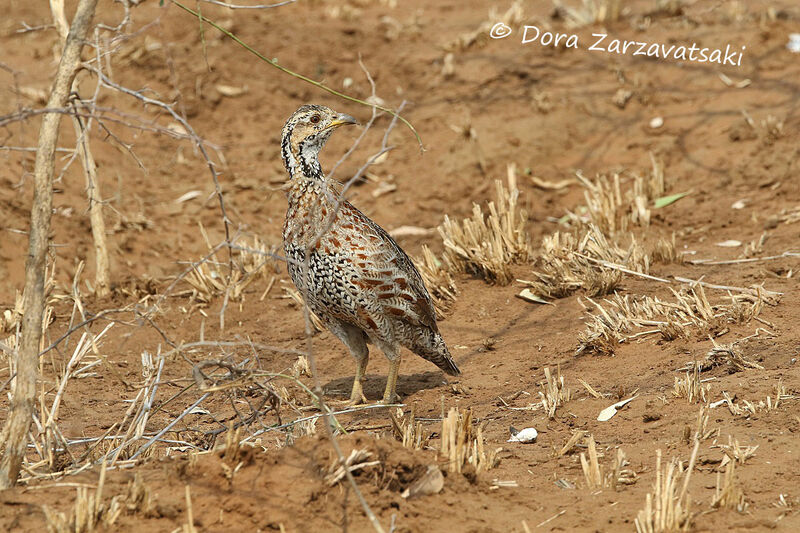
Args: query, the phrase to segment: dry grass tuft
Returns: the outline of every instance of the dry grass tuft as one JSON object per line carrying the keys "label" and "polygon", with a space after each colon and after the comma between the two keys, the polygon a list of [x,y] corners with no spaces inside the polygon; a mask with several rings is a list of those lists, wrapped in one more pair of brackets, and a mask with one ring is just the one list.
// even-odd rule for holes
{"label": "dry grass tuft", "polygon": [[599,464],[598,455],[594,438],[590,435],[588,438],[588,460],[585,453],[580,453],[580,460],[584,476],[587,486],[590,490],[594,490],[602,488],[604,479]]}
{"label": "dry grass tuft", "polygon": [[622,193],[621,177],[617,172],[613,176],[599,175],[593,181],[583,176],[580,172],[576,173],[579,183],[584,187],[585,215],[568,212],[567,219],[578,228],[589,223],[598,227],[603,234],[612,239],[634,227],[650,227],[650,211],[648,207],[652,201],[663,195],[666,189],[663,163],[651,154],[651,172],[645,176],[633,174],[630,188]]}
{"label": "dry grass tuft", "polygon": [[472,420],[472,413],[470,409],[462,413],[455,407],[450,409],[446,418],[442,421],[441,444],[440,454],[448,460],[449,470],[453,472],[461,472],[466,465],[471,465],[477,473],[491,469],[499,464],[498,453],[503,449],[501,448],[486,452],[484,448],[484,441],[481,426],[474,426]]}
{"label": "dry grass tuft", "polygon": [[207,304],[217,295],[226,294],[228,299],[235,301],[241,299],[245,289],[260,276],[265,276],[276,268],[275,247],[267,245],[256,236],[249,242],[243,238],[237,239],[231,246],[233,257],[233,269],[229,269],[229,263],[222,261],[219,255],[224,246],[213,247],[203,226],[200,225],[201,234],[208,246],[209,251],[204,260],[199,261],[187,274],[184,279],[192,288],[191,297],[202,304]]}
{"label": "dry grass tuft", "polygon": [[591,297],[604,295],[614,291],[622,281],[624,274],[649,274],[651,264],[677,262],[681,258],[676,250],[675,237],[650,239],[647,246],[640,244],[629,230],[631,226],[649,227],[650,213],[648,206],[654,198],[663,194],[665,186],[663,164],[650,155],[654,166],[646,178],[634,174],[632,187],[623,195],[619,173],[610,178],[600,175],[592,182],[578,173],[577,177],[585,189],[584,194],[586,204],[582,208],[585,215],[568,213],[564,221],[573,228],[571,233],[557,232],[543,239],[534,281],[527,281],[539,298],[561,298],[583,288]]}
{"label": "dry grass tuft", "polygon": [[421,449],[425,447],[431,436],[429,432],[425,430],[422,424],[415,419],[415,409],[413,406],[408,418],[404,415],[401,408],[398,408],[396,414],[390,413],[393,433],[396,439],[401,442],[405,447],[413,449]]}
{"label": "dry grass tuft", "polygon": [[103,495],[106,473],[106,464],[104,460],[101,467],[99,479],[96,490],[92,493],[88,486],[80,486],[76,488],[76,499],[74,505],[66,514],[52,509],[46,505],[43,506],[48,533],[88,533],[101,529],[112,530],[115,523],[121,514],[126,511],[130,514],[143,513],[149,513],[153,506],[152,495],[150,490],[142,480],[140,475],[136,473],[133,481],[128,482],[126,494],[113,496],[109,501],[104,501]]}
{"label": "dry grass tuft", "polygon": [[600,23],[613,22],[619,20],[622,12],[622,0],[581,0],[581,5],[578,7],[571,7],[563,4],[561,0],[553,0],[553,4],[558,15],[564,19],[568,28],[573,29]]}
{"label": "dry grass tuft", "polygon": [[682,462],[674,459],[667,465],[662,465],[662,453],[659,448],[656,452],[656,479],[653,492],[647,494],[645,508],[640,510],[635,520],[637,533],[652,533],[669,532],[689,529],[691,517],[690,508],[691,499],[687,491],[689,482],[695,463],[699,446],[699,440],[695,445],[687,468],[684,469]]}
{"label": "dry grass tuft", "polygon": [[785,121],[770,114],[765,118],[757,122],[744,110],[742,111],[745,121],[753,130],[760,141],[763,145],[768,146],[773,144],[784,135],[784,129]]}
{"label": "dry grass tuft", "polygon": [[729,461],[726,468],[724,475],[717,473],[715,493],[711,504],[712,508],[724,508],[733,509],[741,513],[745,512],[748,506],[744,496],[744,492],[736,477],[736,461]]}
{"label": "dry grass tuft", "polygon": [[705,359],[696,365],[701,372],[706,371],[721,366],[725,367],[729,373],[734,373],[750,369],[764,370],[764,367],[754,362],[744,358],[740,351],[732,344],[724,345],[720,345],[716,344],[706,355]]}
{"label": "dry grass tuft", "polygon": [[346,469],[351,473],[355,471],[373,466],[379,465],[381,461],[367,461],[373,454],[365,449],[353,449],[349,455],[344,461],[342,465],[337,457],[328,468],[324,478],[325,482],[331,486],[336,484],[342,480],[346,475]]}
{"label": "dry grass tuft", "polygon": [[721,466],[724,466],[728,461],[732,460],[737,462],[742,465],[751,457],[755,455],[755,453],[759,446],[743,446],[739,444],[738,440],[729,435],[727,445],[719,444],[714,446],[721,449],[725,455]]}
{"label": "dry grass tuft", "polygon": [[504,13],[499,13],[494,6],[489,11],[487,20],[481,23],[477,29],[461,34],[456,38],[444,44],[443,49],[448,52],[463,51],[474,46],[483,46],[490,41],[489,33],[495,23],[502,22],[511,27],[516,27],[526,19],[522,0],[514,0]]}
{"label": "dry grass tuft", "polygon": [[623,450],[618,448],[613,462],[611,470],[606,476],[605,484],[617,491],[620,485],[631,485],[637,483],[638,476],[634,470],[626,467],[630,464]]}
{"label": "dry grass tuft", "polygon": [[710,400],[710,384],[703,385],[700,379],[699,367],[695,366],[692,370],[686,372],[684,378],[675,377],[674,386],[672,394],[677,398],[686,398],[689,404],[697,403],[699,401],[705,404]]}
{"label": "dry grass tuft", "polygon": [[564,378],[560,372],[560,366],[557,370],[557,375],[553,376],[550,371],[549,367],[544,367],[545,382],[539,386],[543,389],[539,393],[541,404],[550,419],[555,418],[556,409],[570,400],[572,396],[572,390],[566,387]]}
{"label": "dry grass tuft", "polygon": [[531,255],[529,236],[525,228],[527,214],[518,206],[519,192],[517,188],[515,170],[510,165],[508,175],[509,189],[507,190],[499,180],[495,181],[496,189],[496,201],[488,204],[489,214],[485,215],[479,205],[475,204],[473,208],[473,216],[458,223],[445,216],[444,222],[438,229],[443,239],[444,247],[443,261],[447,270],[453,272],[465,271],[501,285],[508,285],[513,279],[509,267],[513,263],[527,261]]}
{"label": "dry grass tuft", "polygon": [[620,485],[631,485],[636,483],[638,476],[633,470],[626,468],[629,464],[625,454],[621,449],[617,449],[614,459],[608,472],[599,464],[597,447],[593,436],[589,435],[586,439],[586,443],[588,455],[583,453],[580,454],[580,460],[582,469],[586,483],[588,489],[593,491],[605,488],[611,488],[616,491]]}
{"label": "dry grass tuft", "polygon": [[720,432],[719,428],[708,429],[709,417],[708,409],[704,404],[699,410],[694,432],[687,426],[686,437],[687,442],[698,441],[702,441],[718,437]]}
{"label": "dry grass tuft", "polygon": [[615,295],[602,303],[586,298],[594,307],[594,313],[587,318],[585,330],[579,334],[578,354],[584,351],[611,354],[619,343],[652,334],[660,334],[665,341],[680,338],[689,338],[693,335],[714,335],[725,331],[727,324],[745,323],[758,316],[765,302],[759,291],[757,297],[745,294],[729,295],[730,302],[711,305],[701,284],[679,291],[672,290],[675,301],[665,301],[647,296]]}
{"label": "dry grass tuft", "polygon": [[782,382],[778,382],[773,388],[773,394],[766,396],[766,398],[755,403],[748,400],[743,400],[739,403],[734,402],[728,393],[723,391],[723,397],[730,412],[735,416],[749,417],[760,412],[770,412],[779,408],[787,400],[797,399],[799,396],[790,395]]}
{"label": "dry grass tuft", "polygon": [[587,434],[587,432],[583,430],[574,430],[572,434],[561,449],[554,454],[559,457],[566,455],[570,453],[575,449],[578,444]]}
{"label": "dry grass tuft", "polygon": [[540,256],[537,260],[538,271],[534,271],[535,281],[519,280],[531,287],[538,297],[545,298],[563,298],[580,289],[584,290],[591,296],[599,296],[607,294],[616,289],[622,280],[623,274],[616,270],[605,268],[591,260],[596,259],[612,261],[625,254],[620,250],[610,245],[603,234],[594,226],[590,226],[583,238],[579,241],[574,234],[557,232],[543,239]]}

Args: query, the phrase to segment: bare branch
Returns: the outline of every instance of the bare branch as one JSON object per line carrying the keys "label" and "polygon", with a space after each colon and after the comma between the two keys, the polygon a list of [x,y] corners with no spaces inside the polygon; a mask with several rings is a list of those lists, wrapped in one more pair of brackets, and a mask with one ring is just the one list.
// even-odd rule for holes
{"label": "bare branch", "polygon": [[[10,413],[0,439],[4,443],[3,455],[0,461],[0,488],[7,488],[16,484],[25,450],[26,440],[33,413],[39,357],[45,299],[44,284],[52,208],[53,194],[52,184],[55,160],[55,152],[61,115],[57,113],[44,114],[41,125],[34,174],[34,196],[32,208],[24,296],[24,313],[22,325],[22,336],[17,359],[17,376],[14,382]],[[65,106],[79,63],[81,50],[98,0],[80,0],[65,45],[48,102],[47,108],[60,108]]]}

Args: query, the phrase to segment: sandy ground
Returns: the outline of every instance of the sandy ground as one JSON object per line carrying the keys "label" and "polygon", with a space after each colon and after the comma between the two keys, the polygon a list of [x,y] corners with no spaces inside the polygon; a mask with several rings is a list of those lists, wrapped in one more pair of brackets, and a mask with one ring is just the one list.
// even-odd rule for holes
{"label": "sandy ground", "polygon": [[[651,154],[663,163],[668,194],[690,192],[674,204],[655,211],[644,242],[672,235],[687,259],[731,260],[741,257],[747,245],[765,238],[749,257],[772,257],[798,248],[800,55],[787,51],[789,33],[800,31],[800,11],[794,2],[690,2],[680,11],[657,10],[653,1],[627,2],[621,20],[571,30],[546,1],[524,7],[511,38],[491,40],[483,33],[509,6],[494,2],[302,2],[268,10],[234,11],[203,4],[204,13],[280,64],[362,99],[371,94],[358,57],[373,76],[379,96],[391,107],[407,101],[403,114],[419,131],[425,152],[402,124],[391,130],[387,160],[369,169],[372,178],[349,189],[351,201],[389,231],[403,225],[434,229],[446,214],[458,220],[494,197],[493,179],[505,179],[507,164],[515,163],[534,251],[566,212],[586,203],[574,175],[621,174],[623,190],[651,168]],[[649,334],[620,345],[613,354],[575,354],[590,306],[583,291],[543,306],[517,299],[522,283],[496,286],[462,272],[454,277],[460,294],[440,326],[463,375],[451,380],[422,359],[406,355],[398,385],[406,416],[413,410],[431,437],[425,450],[410,450],[394,438],[385,408],[340,415],[342,450],[365,449],[378,464],[355,471],[355,479],[384,528],[399,531],[631,531],[655,480],[656,449],[687,464],[700,405],[672,395],[674,383],[685,363],[704,359],[714,343],[731,344],[763,369],[707,371],[710,401],[763,402],[782,384],[786,396],[776,408],[735,415],[723,405],[709,410],[708,430],[719,430],[701,443],[689,486],[693,531],[800,530],[800,392],[797,255],[761,261],[722,264],[656,263],[649,272],[658,277],[678,276],[738,287],[760,286],[783,293],[778,305],[765,305],[758,318],[674,341]],[[163,133],[176,122],[156,107],[104,89],[96,105],[124,113],[93,127],[91,139],[103,189],[114,289],[110,299],[91,295],[94,261],[82,166],[59,152],[53,225],[54,313],[45,344],[49,346],[78,321],[72,284],[82,260],[86,264],[77,284],[85,317],[116,308],[87,326],[95,334],[114,322],[98,347],[103,362],[84,377],[69,380],[57,423],[66,438],[99,437],[119,423],[142,384],[142,353],[167,352],[180,342],[252,340],[257,346],[206,347],[168,356],[146,433],[160,430],[202,395],[192,388],[192,364],[209,359],[256,360],[265,372],[287,372],[307,343],[302,309],[285,297],[286,265],[271,260],[238,300],[227,302],[221,330],[222,295],[200,303],[186,282],[170,283],[209,250],[200,223],[213,247],[225,235],[210,173],[190,141]],[[279,145],[282,122],[301,104],[316,101],[368,121],[369,109],[340,99],[279,72],[176,8],[150,1],[132,10],[132,24],[103,67],[118,83],[171,103],[212,146],[233,230],[250,244],[257,235],[267,249],[279,250],[285,203]],[[330,485],[323,479],[335,457],[320,420],[312,437],[271,430],[234,457],[190,451],[223,443],[208,433],[238,419],[231,406],[257,405],[264,392],[248,387],[211,394],[203,410],[182,419],[167,436],[186,445],[156,445],[146,460],[107,471],[103,496],[127,495],[135,479],[150,492],[151,508],[123,507],[109,531],[173,531],[188,524],[186,486],[191,493],[193,521],[198,531],[371,531],[371,527],[347,482]],[[18,31],[52,23],[45,4],[13,0],[0,25],[0,115],[41,108],[55,66],[56,34],[52,28]],[[34,153],[10,148],[35,146],[39,117],[3,121],[0,175],[0,310],[12,309],[23,284]],[[438,455],[442,411],[454,406],[472,409],[489,451],[500,447],[498,466],[485,472],[447,473],[441,493],[407,500],[400,494],[432,464],[446,465]],[[24,475],[27,482],[0,495],[0,529],[40,532],[46,522],[44,507],[67,514],[75,502],[76,486],[97,487],[99,466],[74,475]],[[589,51],[593,32],[615,39],[742,50],[741,67]],[[605,473],[621,448],[636,482],[591,490],[580,466],[585,443],[563,455],[557,453],[577,429],[594,436]],[[347,398],[355,366],[345,348],[327,331],[312,337],[325,397],[334,402]],[[728,439],[758,449],[735,470],[747,509],[716,509],[711,506]],[[290,380],[272,379],[270,383],[295,403],[262,415],[249,431],[315,414],[301,388]],[[51,405],[58,379],[77,342],[77,332],[42,357],[44,403]],[[550,420],[538,406],[545,368],[559,369],[573,395]],[[382,116],[335,175],[349,177],[379,148],[390,118]],[[578,49],[519,42],[523,24],[578,36]],[[618,294],[671,297],[669,285],[626,275]],[[373,402],[382,394],[388,362],[374,350],[364,390]],[[361,130],[340,130],[323,153],[323,166],[330,169]],[[427,244],[438,254],[444,247],[437,232],[397,239],[414,256]],[[510,427],[539,429],[535,444],[507,443]],[[111,25],[121,19],[122,6],[101,1],[97,19]],[[600,409],[636,394],[636,398],[608,422],[596,421]],[[149,321],[135,313],[158,300],[163,310]],[[75,135],[65,119],[59,146],[72,149]],[[513,265],[514,278],[532,279],[534,264]],[[558,191],[537,187],[530,175],[548,182],[572,181]],[[727,291],[708,289],[713,304],[726,301]],[[96,81],[87,75],[81,90],[89,98]],[[580,377],[605,397],[595,398],[578,382]],[[74,444],[71,452],[80,459],[88,445]],[[67,456],[55,470],[75,471]],[[716,246],[726,240],[742,241],[738,248]],[[8,359],[4,356],[0,380],[8,378]],[[379,195],[388,182],[397,189]]]}

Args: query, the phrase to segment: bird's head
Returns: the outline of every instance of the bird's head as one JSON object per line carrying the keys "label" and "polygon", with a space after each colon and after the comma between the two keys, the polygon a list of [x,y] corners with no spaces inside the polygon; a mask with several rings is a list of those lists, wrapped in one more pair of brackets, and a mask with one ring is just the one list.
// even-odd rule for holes
{"label": "bird's head", "polygon": [[356,120],[350,115],[338,113],[325,106],[319,105],[303,105],[290,116],[283,129],[281,146],[282,156],[287,169],[292,177],[299,172],[308,177],[321,177],[321,170],[318,160],[318,154],[334,130],[340,126],[348,124],[357,124]]}

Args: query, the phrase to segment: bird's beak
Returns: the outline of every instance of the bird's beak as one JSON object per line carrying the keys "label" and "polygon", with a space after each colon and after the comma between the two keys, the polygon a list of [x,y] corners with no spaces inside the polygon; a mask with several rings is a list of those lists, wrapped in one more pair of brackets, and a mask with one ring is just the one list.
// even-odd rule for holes
{"label": "bird's beak", "polygon": [[344,125],[353,125],[358,124],[358,121],[353,117],[349,115],[345,114],[339,114],[336,119],[333,120],[327,128],[335,128]]}

